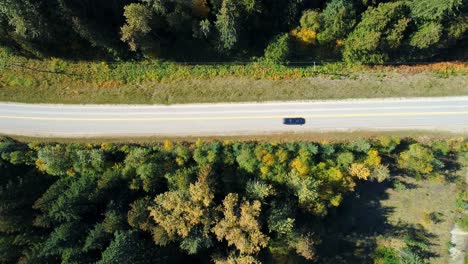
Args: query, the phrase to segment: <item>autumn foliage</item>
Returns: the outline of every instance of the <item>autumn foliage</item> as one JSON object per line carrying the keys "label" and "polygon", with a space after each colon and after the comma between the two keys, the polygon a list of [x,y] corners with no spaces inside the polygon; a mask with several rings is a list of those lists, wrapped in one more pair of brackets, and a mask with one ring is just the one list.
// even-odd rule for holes
{"label": "autumn foliage", "polygon": [[397,174],[415,178],[444,177],[448,167],[457,162],[457,157],[468,153],[468,143],[463,138],[425,142],[388,137],[381,137],[370,140],[358,139],[351,142],[323,143],[306,142],[284,143],[244,142],[179,143],[166,141],[161,144],[146,145],[92,144],[54,144],[34,143],[26,144],[5,138],[0,141],[0,248],[2,263],[123,263],[124,259],[131,260],[135,263],[152,263],[159,261],[166,263],[205,263],[211,261],[217,263],[264,263],[267,257],[278,262],[288,259],[320,261],[317,251],[327,223],[323,219],[334,215],[354,191],[371,181],[380,183]]}

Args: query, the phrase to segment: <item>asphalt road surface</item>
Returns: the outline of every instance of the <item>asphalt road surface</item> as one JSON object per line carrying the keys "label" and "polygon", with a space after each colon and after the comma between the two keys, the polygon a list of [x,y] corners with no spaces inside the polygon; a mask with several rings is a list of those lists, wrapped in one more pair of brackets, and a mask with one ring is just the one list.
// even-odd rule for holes
{"label": "asphalt road surface", "polygon": [[[148,136],[152,135],[171,136],[195,136],[256,134],[288,132],[371,130],[407,130],[411,129],[468,132],[468,97],[447,97],[445,98],[382,99],[309,102],[215,104],[158,106],[106,105],[57,105],[0,103],[0,133],[13,135],[73,137],[94,136]],[[306,124],[302,126],[282,125],[285,117],[302,117],[306,119]]]}

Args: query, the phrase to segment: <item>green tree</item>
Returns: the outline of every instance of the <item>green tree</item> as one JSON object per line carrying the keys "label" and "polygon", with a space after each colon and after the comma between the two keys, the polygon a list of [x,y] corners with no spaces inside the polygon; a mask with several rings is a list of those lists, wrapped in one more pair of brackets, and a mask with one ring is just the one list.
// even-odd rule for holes
{"label": "green tree", "polygon": [[246,188],[246,194],[248,198],[255,200],[259,200],[261,201],[270,196],[274,194],[274,189],[272,185],[264,183],[265,182],[255,180],[253,181],[248,181],[245,188]]}
{"label": "green tree", "polygon": [[157,247],[155,247],[147,240],[142,237],[138,232],[129,231],[116,232],[114,239],[106,249],[102,253],[102,258],[96,263],[99,264],[124,263],[146,264],[155,263],[163,263],[163,260],[159,256]]}
{"label": "green tree", "polygon": [[236,5],[233,0],[223,0],[222,5],[219,12],[216,16],[215,26],[218,32],[219,36],[218,43],[219,41],[218,49],[224,52],[228,52],[232,50],[238,42],[238,26],[237,9]]}
{"label": "green tree", "polygon": [[305,10],[302,15],[300,19],[300,23],[301,27],[304,27],[314,31],[317,32],[322,29],[323,23],[323,19],[322,15],[319,11],[315,10]]}
{"label": "green tree", "polygon": [[42,211],[43,213],[40,218],[36,220],[43,225],[47,226],[51,223],[60,222],[80,221],[86,213],[95,208],[95,204],[93,203],[92,196],[96,188],[97,183],[97,179],[93,177],[86,177],[73,178],[64,178],[60,179],[56,182],[35,202],[34,207]]}
{"label": "green tree", "polygon": [[436,44],[439,42],[442,35],[442,25],[441,25],[437,23],[427,23],[422,26],[421,26],[417,32],[416,32],[411,36],[410,45],[421,49],[424,49]]}
{"label": "green tree", "polygon": [[75,150],[71,156],[72,163],[73,165],[73,169],[77,172],[83,175],[94,175],[96,176],[103,173],[105,160],[104,152],[102,150],[94,149],[89,150],[87,149],[81,149],[79,150]]}
{"label": "green tree", "polygon": [[150,39],[147,38],[147,36],[152,30],[151,26],[152,14],[151,10],[147,7],[141,4],[133,3],[125,6],[124,11],[124,15],[126,19],[126,23],[121,29],[122,41],[126,42],[129,46],[132,51],[136,51],[137,49],[141,49],[145,52],[149,52],[154,47],[155,43],[150,43]]}
{"label": "green tree", "polygon": [[409,9],[405,2],[394,2],[382,3],[375,7],[370,7],[362,14],[362,19],[353,31],[349,35],[345,43],[343,54],[345,61],[352,63],[358,62],[367,63],[382,63],[391,59],[392,52],[397,51],[401,46],[409,25]]}
{"label": "green tree", "polygon": [[70,250],[74,250],[78,255],[80,250],[77,246],[79,241],[85,233],[80,231],[84,227],[78,222],[71,222],[59,225],[58,225],[48,237],[42,246],[41,253],[39,254],[46,256],[59,256],[63,258],[71,253]]}
{"label": "green tree", "polygon": [[99,223],[94,226],[94,228],[89,231],[84,243],[83,250],[85,252],[93,250],[101,251],[101,250],[105,249],[105,245],[107,245],[108,241],[110,241],[112,237],[109,233],[106,232],[102,223]]}
{"label": "green tree", "polygon": [[463,4],[463,0],[446,0],[448,1],[440,0],[429,0],[425,1],[410,1],[411,12],[412,16],[419,21],[439,21],[448,20],[461,11]]}
{"label": "green tree", "polygon": [[107,54],[114,58],[120,57],[123,53],[123,46],[120,41],[119,32],[119,26],[121,23],[121,16],[123,12],[123,7],[124,1],[98,0],[83,0],[78,4],[72,0],[57,0],[59,9],[64,21],[66,21],[72,30],[71,31],[96,48],[102,49]]}
{"label": "green tree", "polygon": [[193,167],[189,168],[184,168],[176,170],[175,172],[166,174],[165,177],[167,180],[168,186],[170,191],[177,191],[179,190],[183,191],[187,191],[189,188],[190,184],[194,182],[196,179],[197,168]]}
{"label": "green tree", "polygon": [[337,158],[337,165],[341,167],[342,168],[348,168],[354,161],[354,155],[350,152],[342,152],[344,153],[340,153]]}
{"label": "green tree", "polygon": [[288,33],[285,33],[274,38],[274,40],[269,44],[265,50],[265,56],[264,54],[265,60],[266,62],[278,64],[283,64],[287,63],[287,61],[290,51],[289,44],[290,38]]}
{"label": "green tree", "polygon": [[400,154],[397,161],[399,168],[407,170],[411,174],[420,177],[423,175],[427,175],[433,171],[433,165],[436,160],[432,153],[428,149],[424,147],[419,144],[415,143],[415,144],[410,145],[408,150],[401,153]]}
{"label": "green tree", "polygon": [[47,7],[48,1],[43,0],[39,1],[23,0],[5,0],[0,2],[0,15],[5,21],[3,25],[6,36],[9,40],[18,45],[25,51],[31,55],[40,56],[44,56],[45,47],[42,45],[47,45],[52,39],[55,32],[55,28],[50,26],[50,22],[47,16],[48,12],[43,7]]}
{"label": "green tree", "polygon": [[321,16],[323,20],[323,30],[317,36],[319,42],[330,43],[339,39],[344,39],[350,33],[356,22],[356,11],[353,4],[353,1],[347,0],[333,0],[328,3]]}
{"label": "green tree", "polygon": [[38,151],[38,158],[36,164],[39,169],[44,171],[51,175],[57,176],[61,176],[66,175],[68,170],[72,166],[69,153],[66,150],[65,146],[61,145],[57,145],[53,146],[49,145],[42,148]]}
{"label": "green tree", "polygon": [[237,155],[236,160],[239,165],[240,168],[250,173],[252,173],[256,170],[257,164],[258,163],[256,159],[253,151],[251,147],[247,145],[243,145],[240,150],[239,154]]}
{"label": "green tree", "polygon": [[33,226],[34,219],[37,215],[36,211],[32,210],[32,206],[35,200],[48,188],[51,183],[51,179],[40,173],[38,173],[32,168],[25,166],[14,166],[10,163],[6,162],[0,165],[0,248],[0,263],[14,263],[20,259],[33,259],[27,257],[42,240],[42,233],[40,228]]}

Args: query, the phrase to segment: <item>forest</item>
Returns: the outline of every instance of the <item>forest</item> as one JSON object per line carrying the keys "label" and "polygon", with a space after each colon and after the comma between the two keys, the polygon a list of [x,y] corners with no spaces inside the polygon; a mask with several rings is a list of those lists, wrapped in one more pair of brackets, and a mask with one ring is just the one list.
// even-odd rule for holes
{"label": "forest", "polygon": [[[17,141],[6,137],[0,139],[0,263],[372,263],[424,263],[431,255],[420,236],[407,237],[420,229],[398,226],[407,239],[398,248],[377,246],[367,237],[368,249],[358,256],[352,245],[346,244],[356,259],[339,260],[336,256],[344,252],[333,251],[339,238],[330,234],[334,228],[357,230],[361,220],[339,214],[341,209],[350,200],[359,198],[360,189],[372,190],[387,186],[404,187],[394,176],[399,175],[419,181],[444,181],[457,183],[459,223],[467,225],[468,193],[462,175],[468,173],[468,140],[461,138],[425,140],[382,136],[371,139],[360,139],[344,142],[287,142],[281,143],[218,141],[174,142],[167,140],[161,143],[143,144],[114,144],[42,143]],[[428,221],[435,221],[441,216],[430,214]],[[344,247],[335,248],[344,251]]]}
{"label": "forest", "polygon": [[466,34],[468,27],[468,2],[461,0],[426,0],[422,1],[382,0],[156,0],[1,0],[0,5],[0,45],[16,53],[35,58],[59,57],[69,59],[119,61],[126,60],[157,59],[186,62],[210,62],[261,61],[271,63],[323,61],[339,61],[374,64],[388,63],[423,62],[442,60],[466,60]]}

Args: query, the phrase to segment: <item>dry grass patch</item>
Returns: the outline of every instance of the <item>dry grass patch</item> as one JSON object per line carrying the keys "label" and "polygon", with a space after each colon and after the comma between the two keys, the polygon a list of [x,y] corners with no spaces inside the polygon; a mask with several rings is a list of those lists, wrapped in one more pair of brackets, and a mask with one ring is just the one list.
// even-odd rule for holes
{"label": "dry grass patch", "polygon": [[175,142],[195,142],[200,139],[204,142],[223,141],[239,141],[244,142],[248,141],[271,142],[295,142],[299,141],[310,142],[325,142],[330,143],[347,142],[355,140],[359,138],[370,139],[377,139],[381,137],[413,138],[420,142],[426,142],[439,139],[444,140],[444,139],[465,138],[468,134],[460,133],[441,132],[431,131],[421,131],[414,130],[410,131],[361,131],[339,132],[319,132],[297,133],[276,133],[257,135],[221,136],[191,137],[170,137],[152,136],[130,137],[126,136],[114,137],[77,137],[73,138],[67,137],[33,137],[10,135],[2,135],[25,143],[30,142],[53,143],[81,143],[100,144],[103,142],[129,144],[146,144],[161,143],[167,140]]}
{"label": "dry grass patch", "polygon": [[[387,189],[388,199],[380,201],[382,208],[392,208],[391,213],[388,214],[387,221],[394,226],[406,225],[418,227],[428,234],[429,238],[429,251],[437,255],[429,259],[431,263],[449,263],[449,252],[450,232],[454,224],[456,191],[456,187],[454,183],[446,183],[434,180],[416,181],[410,178],[400,179],[403,185],[408,186],[403,189]],[[379,239],[378,244],[386,245],[391,241],[393,246],[398,244],[404,245],[404,238],[400,237],[387,237]]]}

